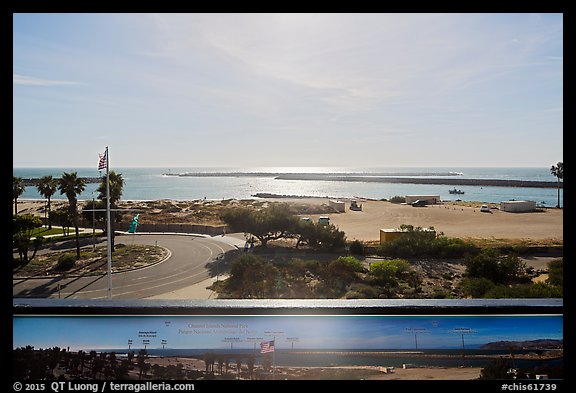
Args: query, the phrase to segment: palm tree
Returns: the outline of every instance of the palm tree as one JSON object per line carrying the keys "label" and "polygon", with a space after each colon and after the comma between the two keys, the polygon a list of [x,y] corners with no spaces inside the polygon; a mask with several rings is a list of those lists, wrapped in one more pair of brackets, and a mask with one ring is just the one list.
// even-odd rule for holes
{"label": "palm tree", "polygon": [[57,190],[58,183],[52,176],[48,175],[49,176],[43,176],[39,181],[36,187],[39,193],[47,199],[48,223],[48,229],[52,229],[50,217],[51,207],[51,196],[55,194]]}
{"label": "palm tree", "polygon": [[147,353],[146,349],[141,349],[138,355],[137,366],[139,369],[139,380],[141,380],[143,375],[146,376],[146,372],[150,367],[150,365],[144,361],[146,360],[148,354]]}
{"label": "palm tree", "polygon": [[23,183],[23,179],[21,177],[17,177],[13,176],[13,192],[14,206],[15,210],[14,214],[17,215],[18,211],[17,210],[17,199],[24,193],[25,189],[25,187]]}
{"label": "palm tree", "polygon": [[58,183],[58,188],[61,194],[65,194],[67,196],[69,203],[69,211],[73,219],[75,229],[75,233],[77,254],[77,258],[80,258],[80,248],[78,224],[77,196],[83,192],[85,188],[85,180],[77,176],[77,172],[72,172],[70,173],[64,172]]}
{"label": "palm tree", "polygon": [[560,208],[560,179],[563,179],[563,162],[558,162],[557,165],[553,165],[550,170],[551,170],[551,174],[557,177],[558,187],[558,197],[557,208]]}
{"label": "palm tree", "polygon": [[[117,204],[120,200],[122,195],[125,182],[122,176],[122,174],[118,174],[114,171],[110,171],[108,175],[109,181],[110,204],[111,214],[111,232],[110,236],[111,240],[111,249],[113,253],[115,249],[114,246],[114,225],[115,221],[114,216],[115,214],[113,210],[117,208]],[[98,198],[105,202],[106,200],[106,177],[102,177],[102,181],[97,189],[99,193]]]}

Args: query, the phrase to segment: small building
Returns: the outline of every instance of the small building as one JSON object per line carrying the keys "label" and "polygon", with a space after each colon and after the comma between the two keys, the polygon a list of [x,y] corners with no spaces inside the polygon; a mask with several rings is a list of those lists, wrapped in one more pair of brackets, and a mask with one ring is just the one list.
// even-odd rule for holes
{"label": "small building", "polygon": [[384,243],[395,239],[399,237],[403,232],[399,229],[380,229],[380,244],[384,244]]}
{"label": "small building", "polygon": [[345,212],[345,203],[344,201],[334,200],[329,200],[329,207],[333,208],[335,211],[340,212]]}
{"label": "small building", "polygon": [[[395,229],[380,229],[380,244],[384,244],[386,242],[391,241],[401,236],[405,233],[408,233],[398,228],[393,228]],[[428,228],[422,228],[422,231],[426,231],[426,232],[431,234],[431,236],[436,236],[436,231],[432,230]]]}
{"label": "small building", "polygon": [[406,194],[405,199],[406,204],[411,204],[417,200],[421,200],[426,201],[427,204],[436,204],[440,202],[441,200],[439,195],[407,195]]}
{"label": "small building", "polygon": [[504,201],[500,203],[500,211],[520,213],[524,212],[532,212],[536,210],[536,201],[520,200],[518,201],[514,200],[509,201]]}
{"label": "small building", "polygon": [[323,217],[319,217],[318,222],[319,224],[323,224],[326,225],[330,223],[330,218],[325,216],[321,216]]}

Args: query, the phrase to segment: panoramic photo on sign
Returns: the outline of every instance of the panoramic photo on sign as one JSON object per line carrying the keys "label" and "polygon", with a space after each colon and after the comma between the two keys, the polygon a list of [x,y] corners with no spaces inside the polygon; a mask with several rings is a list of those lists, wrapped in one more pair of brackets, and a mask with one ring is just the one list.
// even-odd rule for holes
{"label": "panoramic photo on sign", "polygon": [[[535,367],[552,378],[560,377],[563,363],[563,319],[561,315],[395,316],[383,315],[344,316],[291,316],[111,316],[85,317],[69,316],[20,316],[14,318],[14,356],[21,378],[37,376],[35,368],[55,357],[54,367],[40,368],[53,377],[106,379],[104,367],[110,361],[116,362],[117,379],[153,379],[158,376],[168,376],[167,371],[176,366],[172,378],[272,379],[458,379],[495,378],[494,370],[502,363],[511,363],[510,369],[504,370],[510,377],[529,378]],[[75,359],[86,357],[87,368],[65,366]],[[102,359],[102,365],[95,371],[91,358]],[[418,335],[417,343],[412,335]],[[37,362],[28,362],[33,357]]]}

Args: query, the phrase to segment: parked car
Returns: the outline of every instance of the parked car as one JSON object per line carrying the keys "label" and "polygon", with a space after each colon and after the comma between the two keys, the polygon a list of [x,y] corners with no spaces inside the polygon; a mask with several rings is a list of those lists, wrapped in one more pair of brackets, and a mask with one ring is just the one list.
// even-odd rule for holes
{"label": "parked car", "polygon": [[329,217],[321,216],[323,217],[319,217],[318,222],[320,224],[328,224],[330,223],[330,219]]}
{"label": "parked car", "polygon": [[480,212],[491,212],[490,208],[486,205],[482,205],[480,209]]}
{"label": "parked car", "polygon": [[410,204],[414,207],[422,207],[427,205],[427,201],[423,200],[417,200],[413,202]]}

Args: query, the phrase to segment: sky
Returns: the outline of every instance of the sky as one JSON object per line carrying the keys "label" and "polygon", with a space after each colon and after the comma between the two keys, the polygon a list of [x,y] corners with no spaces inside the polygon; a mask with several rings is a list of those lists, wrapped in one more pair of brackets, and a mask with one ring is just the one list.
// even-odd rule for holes
{"label": "sky", "polygon": [[496,13],[326,14],[277,13],[267,14],[96,14],[13,14],[13,167],[95,167],[99,154],[109,147],[111,167],[304,167],[477,166],[546,167],[563,160],[563,14]]}
{"label": "sky", "polygon": [[73,350],[86,349],[116,349],[127,348],[128,340],[132,340],[131,347],[135,349],[144,348],[144,340],[148,340],[147,349],[162,348],[163,342],[167,348],[186,349],[215,349],[230,348],[231,344],[235,349],[250,348],[264,341],[274,340],[277,348],[289,349],[294,342],[294,348],[321,349],[415,349],[416,339],[419,349],[462,348],[462,331],[465,336],[465,345],[473,346],[499,341],[515,341],[563,338],[562,315],[519,315],[515,316],[497,315],[463,316],[271,316],[98,316],[58,316],[48,317],[21,316],[13,318],[13,348],[31,345],[36,348],[69,347]]}

